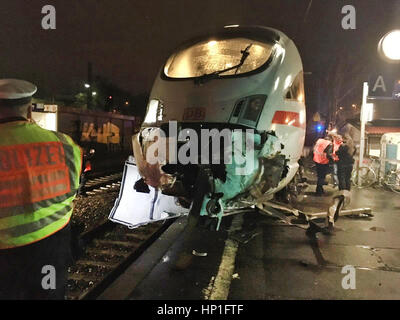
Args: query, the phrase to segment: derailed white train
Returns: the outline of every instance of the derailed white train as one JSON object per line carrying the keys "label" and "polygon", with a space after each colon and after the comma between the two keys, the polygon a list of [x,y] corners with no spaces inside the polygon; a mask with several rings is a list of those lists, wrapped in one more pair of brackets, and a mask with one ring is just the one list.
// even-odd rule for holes
{"label": "derailed white train", "polygon": [[249,27],[227,26],[221,31],[188,41],[171,55],[157,77],[152,90],[145,119],[139,134],[133,137],[134,158],[127,161],[120,195],[110,215],[111,220],[133,227],[179,215],[190,214],[221,218],[235,211],[268,201],[295,177],[304,143],[306,118],[302,62],[296,46],[287,36],[278,30],[259,26]]}

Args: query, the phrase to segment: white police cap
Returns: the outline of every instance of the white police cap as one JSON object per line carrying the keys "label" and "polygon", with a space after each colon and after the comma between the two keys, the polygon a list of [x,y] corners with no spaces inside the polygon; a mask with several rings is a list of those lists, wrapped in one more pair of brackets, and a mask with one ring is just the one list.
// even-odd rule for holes
{"label": "white police cap", "polygon": [[23,80],[13,79],[0,79],[0,99],[8,100],[12,100],[28,98],[32,97],[37,91],[37,87],[33,84],[29,82]]}

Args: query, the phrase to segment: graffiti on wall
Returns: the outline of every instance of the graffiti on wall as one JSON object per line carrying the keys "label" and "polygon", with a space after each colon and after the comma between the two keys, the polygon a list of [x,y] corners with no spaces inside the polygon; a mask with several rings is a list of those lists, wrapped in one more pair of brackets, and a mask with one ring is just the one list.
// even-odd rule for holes
{"label": "graffiti on wall", "polygon": [[96,143],[103,144],[107,145],[110,149],[117,149],[120,145],[121,142],[120,129],[117,125],[110,122],[105,123],[101,126],[97,127],[98,126],[93,123],[84,122],[81,135],[81,141],[83,144],[88,143]]}

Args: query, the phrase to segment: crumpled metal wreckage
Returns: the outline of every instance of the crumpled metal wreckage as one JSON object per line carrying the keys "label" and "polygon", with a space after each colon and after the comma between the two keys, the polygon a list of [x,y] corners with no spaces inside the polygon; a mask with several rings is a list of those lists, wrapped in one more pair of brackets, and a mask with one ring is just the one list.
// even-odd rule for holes
{"label": "crumpled metal wreckage", "polygon": [[[122,181],[120,194],[110,215],[110,220],[127,225],[132,228],[149,223],[188,214],[193,205],[193,201],[197,192],[195,184],[199,172],[203,171],[209,182],[201,204],[200,215],[218,219],[217,229],[219,228],[222,217],[231,213],[230,211],[251,207],[272,197],[272,190],[278,187],[287,170],[286,166],[288,161],[281,152],[283,147],[277,137],[272,133],[254,133],[250,138],[248,133],[239,131],[232,131],[232,152],[231,163],[223,164],[225,173],[222,175],[214,170],[217,165],[193,165],[189,168],[193,171],[190,177],[186,172],[167,173],[163,169],[168,170],[168,161],[149,161],[152,159],[146,159],[147,151],[151,145],[157,141],[156,128],[153,128],[144,135],[136,135],[132,138],[134,155],[126,162]],[[254,149],[248,152],[242,150],[248,150],[246,138],[254,143]],[[190,190],[189,185],[195,186]]]}

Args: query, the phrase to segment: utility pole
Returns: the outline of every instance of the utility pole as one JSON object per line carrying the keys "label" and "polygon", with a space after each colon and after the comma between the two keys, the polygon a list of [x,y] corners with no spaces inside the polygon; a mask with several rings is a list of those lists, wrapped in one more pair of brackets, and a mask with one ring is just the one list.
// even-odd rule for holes
{"label": "utility pole", "polygon": [[[363,164],[364,157],[365,139],[365,132],[366,112],[366,108],[367,100],[369,89],[368,82],[364,82],[363,87],[363,98],[361,107],[360,120],[361,127],[360,140],[359,161],[359,168],[361,168]],[[362,175],[358,174],[358,185],[361,185],[361,176]]]}

